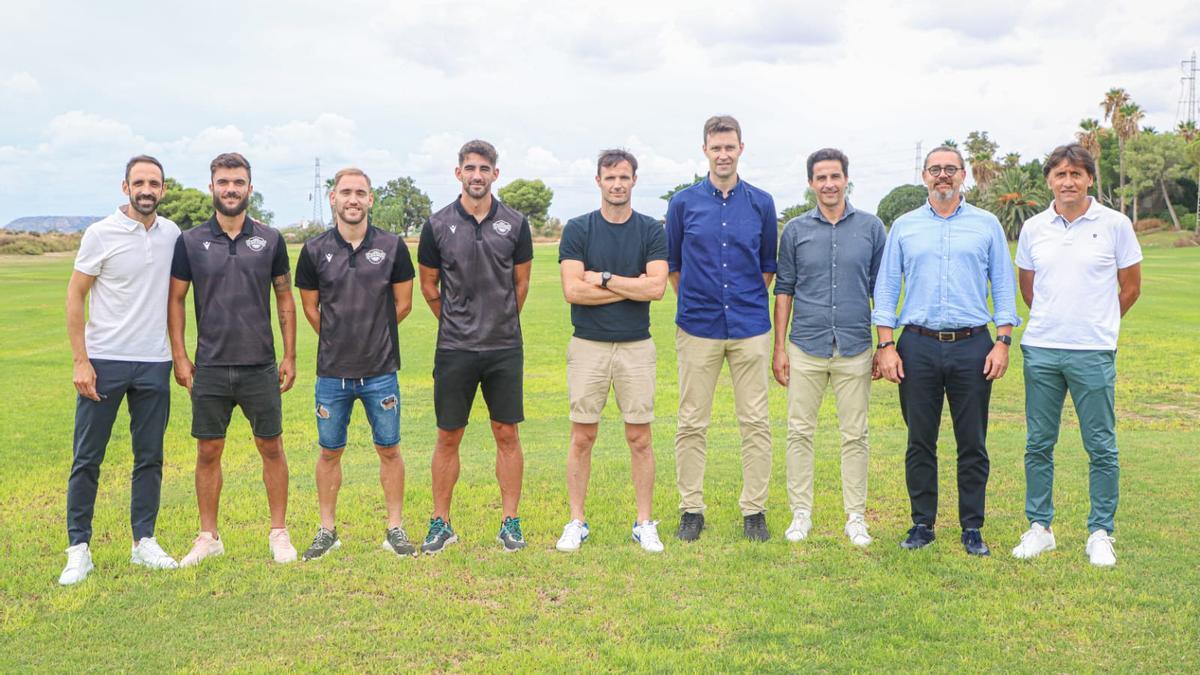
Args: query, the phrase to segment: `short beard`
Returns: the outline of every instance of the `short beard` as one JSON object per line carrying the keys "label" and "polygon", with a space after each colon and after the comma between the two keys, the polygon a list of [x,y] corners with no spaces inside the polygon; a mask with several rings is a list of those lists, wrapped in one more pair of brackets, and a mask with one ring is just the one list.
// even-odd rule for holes
{"label": "short beard", "polygon": [[153,198],[153,202],[147,207],[141,206],[135,196],[131,196],[129,202],[131,207],[138,213],[144,216],[148,216],[155,213],[159,201]]}
{"label": "short beard", "polygon": [[249,193],[239,202],[232,208],[226,208],[217,195],[213,195],[212,201],[215,210],[222,215],[229,217],[236,217],[246,211],[249,200]]}
{"label": "short beard", "polygon": [[347,209],[339,209],[337,212],[337,218],[343,223],[347,225],[356,226],[365,222],[369,215],[365,209],[360,211],[360,217],[356,220],[352,220],[346,213]]}

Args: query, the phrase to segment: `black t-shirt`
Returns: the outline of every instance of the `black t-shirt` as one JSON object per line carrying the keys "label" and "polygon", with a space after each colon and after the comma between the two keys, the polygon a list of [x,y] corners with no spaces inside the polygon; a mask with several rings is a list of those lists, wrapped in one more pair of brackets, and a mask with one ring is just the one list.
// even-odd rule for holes
{"label": "black t-shirt", "polygon": [[289,272],[290,265],[283,237],[278,231],[246,217],[242,231],[232,240],[223,232],[214,217],[205,223],[183,233],[176,241],[171,273],[174,278],[191,282],[198,336],[194,363],[206,366],[247,366],[274,363],[275,357],[270,311],[273,279]]}
{"label": "black t-shirt", "polygon": [[301,249],[296,268],[296,286],[305,290],[315,290],[319,292],[320,328],[317,362],[317,376],[358,379],[396,372],[400,363],[393,285],[414,279],[414,270],[405,242],[397,235],[369,226],[363,241],[354,250],[335,227],[308,241]]}
{"label": "black t-shirt", "polygon": [[[583,262],[585,270],[600,272],[607,271],[617,276],[638,277],[645,272],[648,261],[667,259],[667,243],[663,226],[655,219],[635,212],[626,223],[616,224],[606,221],[598,210],[570,220],[564,228],[560,242],[559,260],[577,260]],[[650,337],[649,301],[624,300],[606,305],[571,305],[571,315],[575,336],[583,339],[611,342],[642,340]]]}
{"label": "black t-shirt", "polygon": [[530,261],[533,256],[531,232],[526,217],[493,197],[491,210],[481,223],[464,210],[459,199],[433,214],[423,227],[418,249],[418,261],[422,266],[439,270],[441,309],[437,349],[483,351],[519,348],[523,346],[513,275],[513,266]]}

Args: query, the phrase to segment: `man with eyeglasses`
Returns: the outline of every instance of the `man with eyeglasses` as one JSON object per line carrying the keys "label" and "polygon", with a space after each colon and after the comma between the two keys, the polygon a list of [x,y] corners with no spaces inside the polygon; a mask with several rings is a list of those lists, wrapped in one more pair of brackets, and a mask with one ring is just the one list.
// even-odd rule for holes
{"label": "man with eyeglasses", "polygon": [[[965,177],[963,157],[956,148],[941,146],[927,154],[923,176],[929,195],[928,203],[896,220],[887,239],[875,287],[873,319],[878,333],[878,366],[883,378],[899,384],[901,411],[908,429],[906,480],[911,504],[913,525],[901,546],[907,549],[921,549],[934,541],[938,497],[936,448],[944,399],[949,400],[957,449],[957,476],[962,545],[969,555],[990,555],[979,528],[984,524],[985,494],[989,471],[986,437],[991,384],[1007,372],[1012,329],[1020,323],[1015,308],[1014,274],[1003,229],[994,215],[966,203],[960,192]],[[905,299],[899,316],[896,312],[903,281]],[[986,324],[995,323],[997,335],[994,345]],[[898,343],[892,339],[898,325],[906,326]],[[989,284],[993,310],[988,310]]]}

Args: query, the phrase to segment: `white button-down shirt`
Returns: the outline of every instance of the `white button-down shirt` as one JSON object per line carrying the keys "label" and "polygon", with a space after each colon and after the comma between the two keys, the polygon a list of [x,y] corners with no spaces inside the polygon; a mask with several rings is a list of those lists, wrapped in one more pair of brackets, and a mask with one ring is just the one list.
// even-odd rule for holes
{"label": "white button-down shirt", "polygon": [[1054,205],[1026,221],[1020,233],[1016,256],[1016,266],[1034,272],[1034,298],[1022,344],[1037,347],[1083,350],[1116,350],[1120,324],[1119,290],[1116,272],[1141,262],[1142,253],[1129,218],[1089,198],[1090,206],[1084,215],[1069,223],[1054,210]]}
{"label": "white button-down shirt", "polygon": [[119,210],[85,229],[75,263],[75,270],[96,278],[89,296],[89,315],[85,330],[85,341],[89,357],[96,359],[149,362],[171,361],[171,354],[166,331],[167,303],[171,264],[176,240],[180,233],[179,228],[169,220],[158,216],[149,229]]}

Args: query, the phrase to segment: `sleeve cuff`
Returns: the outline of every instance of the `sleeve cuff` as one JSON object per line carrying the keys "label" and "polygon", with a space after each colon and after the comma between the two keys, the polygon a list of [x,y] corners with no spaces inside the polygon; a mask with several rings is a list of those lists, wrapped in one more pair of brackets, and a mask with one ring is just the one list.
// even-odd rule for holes
{"label": "sleeve cuff", "polygon": [[877,310],[872,312],[871,318],[874,325],[887,327],[895,329],[898,324],[898,315]]}

